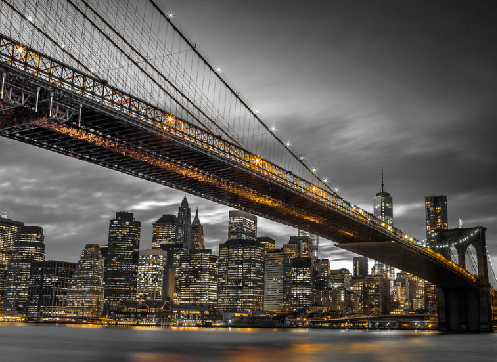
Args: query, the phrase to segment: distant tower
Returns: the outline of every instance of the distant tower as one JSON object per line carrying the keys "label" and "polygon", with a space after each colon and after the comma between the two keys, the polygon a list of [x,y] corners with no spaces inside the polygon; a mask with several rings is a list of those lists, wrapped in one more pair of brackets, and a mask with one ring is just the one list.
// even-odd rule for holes
{"label": "distant tower", "polygon": [[196,209],[196,213],[193,221],[192,224],[191,230],[192,240],[193,249],[197,250],[202,249],[204,249],[204,234],[203,227],[200,222],[198,215],[198,206]]}
{"label": "distant tower", "polygon": [[[394,222],[393,217],[393,198],[389,193],[385,191],[384,184],[384,179],[383,168],[382,166],[381,183],[381,190],[374,198],[374,216],[375,216],[382,220],[388,225],[393,226]],[[375,260],[375,275],[382,274],[387,274],[391,281],[395,279],[395,269],[385,264]]]}
{"label": "distant tower", "polygon": [[425,196],[426,224],[426,241],[428,245],[432,244],[435,240],[436,233],[440,230],[448,230],[447,205],[447,197],[443,195],[438,196]]}
{"label": "distant tower", "polygon": [[17,240],[21,229],[24,224],[21,222],[8,219],[2,217],[0,220],[0,310],[2,310],[4,301],[7,273],[8,266],[10,261],[14,245],[15,240]]}
{"label": "distant tower", "polygon": [[361,276],[366,276],[369,274],[368,271],[368,258],[366,257],[353,257],[353,275],[354,277]]}
{"label": "distant tower", "polygon": [[229,210],[229,219],[228,240],[251,240],[255,241],[257,238],[257,217],[246,212],[237,210]]}
{"label": "distant tower", "polygon": [[190,250],[192,250],[191,220],[191,210],[188,203],[186,196],[185,196],[179,208],[177,220],[177,239],[179,243],[183,244],[183,248]]}
{"label": "distant tower", "polygon": [[135,221],[132,213],[124,212],[118,212],[115,219],[110,220],[108,240],[108,248],[104,279],[105,281],[105,300],[112,310],[118,303],[129,300],[135,300],[137,291],[137,273],[139,257],[139,246],[141,226],[141,221]]}
{"label": "distant tower", "polygon": [[177,219],[175,215],[165,214],[158,220],[152,224],[153,228],[152,243],[152,249],[160,249],[161,245],[176,244],[177,242]]}

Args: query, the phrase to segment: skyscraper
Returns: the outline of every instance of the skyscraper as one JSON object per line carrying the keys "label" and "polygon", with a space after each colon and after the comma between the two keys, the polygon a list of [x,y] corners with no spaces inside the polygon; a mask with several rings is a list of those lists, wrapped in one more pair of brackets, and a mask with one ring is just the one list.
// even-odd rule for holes
{"label": "skyscraper", "polygon": [[80,316],[100,316],[103,311],[104,303],[104,288],[103,284],[104,270],[104,260],[101,253],[99,244],[87,244],[83,250],[75,270],[68,286],[67,293],[67,313]]}
{"label": "skyscraper", "polygon": [[264,247],[264,249],[266,253],[275,249],[275,240],[271,238],[266,236],[267,237],[257,237],[257,241],[261,243]]}
{"label": "skyscraper", "polygon": [[256,240],[240,239],[231,239],[219,246],[218,279],[218,297],[217,304],[219,309],[227,311],[262,309],[263,305],[264,283],[264,246]]}
{"label": "skyscraper", "polygon": [[218,257],[212,254],[212,249],[199,249],[191,251],[187,254],[179,255],[179,264],[176,271],[177,287],[177,303],[202,304],[215,304],[217,300],[217,265]]}
{"label": "skyscraper", "polygon": [[119,302],[127,300],[133,300],[136,298],[137,286],[137,274],[139,255],[139,242],[140,238],[141,222],[135,220],[132,213],[124,212],[118,212],[115,219],[110,220],[108,240],[108,253],[104,277],[105,283],[105,300],[111,309],[117,306]]}
{"label": "skyscraper", "polygon": [[5,296],[5,292],[7,272],[8,265],[10,261],[15,240],[17,240],[20,229],[24,224],[20,222],[0,217],[0,310],[2,310]]}
{"label": "skyscraper", "polygon": [[147,250],[139,250],[139,259],[137,279],[137,298],[139,301],[150,300],[163,300],[164,277],[167,259],[167,252],[159,249],[151,249]]}
{"label": "skyscraper", "polygon": [[297,245],[299,252],[299,256],[302,257],[312,259],[311,240],[309,236],[302,236],[298,235],[300,236],[290,236],[290,240],[289,240],[288,244],[292,244]]}
{"label": "skyscraper", "polygon": [[298,229],[298,236],[308,236],[310,240],[311,244],[311,250],[312,262],[313,262],[319,259],[319,235],[315,235],[303,230]]}
{"label": "skyscraper", "polygon": [[448,230],[447,203],[447,197],[443,195],[438,196],[425,196],[426,224],[426,240],[427,244],[432,244],[435,240],[437,231],[442,230]]}
{"label": "skyscraper", "polygon": [[291,292],[291,255],[283,252],[280,248],[275,250],[267,251],[264,257],[264,310],[282,313],[284,312],[288,312],[290,308]]}
{"label": "skyscraper", "polygon": [[197,250],[204,249],[204,234],[203,227],[200,222],[198,215],[198,206],[196,209],[196,213],[194,219],[192,223],[191,231],[192,237],[192,245],[194,250]]}
{"label": "skyscraper", "polygon": [[66,315],[67,299],[67,288],[77,264],[68,262],[50,260],[41,262],[33,262],[31,265],[31,275],[28,292],[28,315],[33,316],[56,317]]}
{"label": "skyscraper", "polygon": [[45,260],[45,249],[43,231],[42,227],[34,226],[22,226],[13,247],[12,254],[7,272],[4,309],[8,312],[16,312],[25,313],[27,307],[29,282],[30,278],[31,263]]}
{"label": "skyscraper", "polygon": [[353,257],[353,275],[354,277],[359,276],[366,276],[369,274],[368,271],[368,258],[366,257]]}
{"label": "skyscraper", "polygon": [[192,243],[191,226],[191,210],[188,204],[187,198],[185,196],[179,208],[177,219],[177,237],[178,243],[181,243],[185,249],[189,250],[193,249]]}
{"label": "skyscraper", "polygon": [[[389,193],[385,191],[384,186],[383,168],[382,171],[382,180],[380,193],[379,191],[374,198],[374,215],[383,221],[388,225],[393,226],[394,222],[393,215],[393,198]],[[391,280],[395,280],[395,269],[381,262],[377,261],[375,263],[375,275],[386,274]]]}
{"label": "skyscraper", "polygon": [[229,217],[228,240],[256,240],[257,236],[257,217],[246,212],[237,210],[229,210]]}
{"label": "skyscraper", "polygon": [[174,244],[178,243],[177,232],[177,219],[175,215],[163,214],[156,222],[152,224],[153,228],[152,243],[152,249],[160,249],[161,245]]}
{"label": "skyscraper", "polygon": [[308,307],[312,305],[313,299],[312,276],[312,271],[311,258],[298,257],[291,260],[291,270],[290,307],[292,310],[296,310]]}

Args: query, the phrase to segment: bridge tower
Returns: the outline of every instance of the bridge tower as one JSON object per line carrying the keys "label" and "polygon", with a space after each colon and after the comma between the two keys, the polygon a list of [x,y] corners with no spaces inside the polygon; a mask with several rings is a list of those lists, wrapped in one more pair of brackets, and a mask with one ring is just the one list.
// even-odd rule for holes
{"label": "bridge tower", "polygon": [[439,330],[448,332],[479,331],[488,332],[493,331],[491,305],[492,296],[494,292],[490,282],[488,260],[485,235],[486,228],[479,226],[472,228],[458,228],[439,231],[428,246],[435,250],[449,259],[451,258],[451,248],[456,250],[457,256],[456,262],[461,268],[466,268],[468,247],[472,246],[476,252],[476,266],[477,286],[473,288],[466,288],[452,287],[438,288],[437,293],[439,320]]}

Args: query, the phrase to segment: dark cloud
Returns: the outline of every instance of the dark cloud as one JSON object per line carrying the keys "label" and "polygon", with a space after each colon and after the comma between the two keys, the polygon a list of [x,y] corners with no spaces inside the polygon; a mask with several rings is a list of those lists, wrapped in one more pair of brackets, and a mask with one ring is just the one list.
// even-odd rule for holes
{"label": "dark cloud", "polygon": [[[373,195],[379,191],[381,159],[384,164],[387,190],[394,196],[395,225],[421,239],[424,235],[424,195],[445,193],[448,197],[450,227],[455,227],[460,216],[467,226],[486,226],[490,254],[497,255],[496,202],[497,143],[493,139],[497,130],[495,98],[497,91],[497,52],[494,20],[490,2],[444,1],[418,1],[414,2],[372,1],[353,2],[293,1],[278,2],[188,1],[163,1],[190,34],[271,123],[275,123],[286,139],[341,190],[341,196],[371,212]],[[12,218],[45,227],[48,257],[75,260],[86,242],[105,243],[109,219],[119,210],[131,210],[143,222],[141,246],[150,247],[152,222],[164,213],[175,213],[183,196],[180,192],[5,139],[0,139],[0,208],[8,211]],[[191,207],[198,205],[205,230],[207,246],[217,250],[217,245],[226,240],[228,208],[188,195]],[[321,240],[322,256],[330,258],[337,267],[351,267],[352,254],[333,247],[330,241]],[[260,234],[272,236],[280,246],[296,230],[259,219]]]}

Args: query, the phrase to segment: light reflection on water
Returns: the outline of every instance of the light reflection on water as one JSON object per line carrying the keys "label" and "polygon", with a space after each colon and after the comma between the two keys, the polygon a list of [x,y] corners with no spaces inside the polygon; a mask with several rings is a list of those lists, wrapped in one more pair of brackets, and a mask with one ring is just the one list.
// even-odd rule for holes
{"label": "light reflection on water", "polygon": [[238,328],[224,329],[135,327],[129,328],[108,328],[97,325],[39,325],[16,323],[0,323],[0,361],[7,361],[71,362],[88,361],[170,362],[211,361],[242,362],[254,361],[271,362],[368,361],[406,362],[427,361],[456,361],[461,360],[494,361],[497,354],[497,334],[442,335],[436,332],[380,331],[308,329],[250,329]]}

